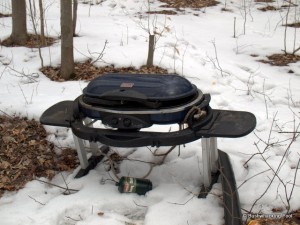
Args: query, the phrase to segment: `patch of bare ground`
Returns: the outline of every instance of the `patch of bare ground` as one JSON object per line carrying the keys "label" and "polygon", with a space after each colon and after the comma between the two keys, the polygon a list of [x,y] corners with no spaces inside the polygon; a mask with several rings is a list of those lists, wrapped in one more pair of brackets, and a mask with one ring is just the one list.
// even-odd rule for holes
{"label": "patch of bare ground", "polygon": [[255,2],[260,3],[271,3],[275,1],[273,0],[255,0]]}
{"label": "patch of bare ground", "polygon": [[233,10],[231,9],[225,8],[221,8],[221,11],[226,12],[233,12]]}
{"label": "patch of bare ground", "polygon": [[164,7],[169,7],[178,9],[183,8],[203,8],[217,5],[220,2],[213,0],[159,0],[164,3],[165,3]]}
{"label": "patch of bare ground", "polygon": [[273,6],[264,6],[266,7],[259,8],[257,9],[264,12],[269,11],[276,11],[279,9]]}
{"label": "patch of bare ground", "polygon": [[62,149],[60,154],[56,154],[54,150],[55,146],[46,140],[47,134],[45,130],[41,124],[34,120],[29,120],[25,118],[2,116],[0,116],[0,185],[0,197],[6,191],[15,191],[23,188],[26,183],[38,177],[44,177],[51,179],[59,171],[69,171],[75,168],[79,165],[78,160],[76,155],[76,151],[68,148]]}
{"label": "patch of bare ground", "polygon": [[158,14],[171,15],[175,15],[178,13],[172,10],[161,10],[159,11],[148,11],[145,13],[150,14]]}
{"label": "patch of bare ground", "polygon": [[291,2],[291,4],[285,4],[281,5],[281,8],[288,8],[297,7],[298,5]]}
{"label": "patch of bare ground", "polygon": [[[111,66],[99,67],[94,66],[91,62],[91,60],[81,63],[77,62],[75,65],[75,73],[73,77],[69,80],[91,80],[97,77],[107,73],[124,73],[139,74],[137,73],[146,74],[166,74],[169,72],[165,69],[161,68],[157,66],[150,67],[142,66],[142,67],[138,69],[133,67],[127,67],[117,68],[112,65]],[[60,78],[60,67],[55,67],[47,66],[49,67],[44,67],[39,70],[44,74],[50,79],[54,81],[58,81],[61,82],[65,81],[64,79]]]}
{"label": "patch of bare ground", "polygon": [[284,25],[285,26],[296,28],[300,28],[300,22],[295,22],[297,23],[293,23]]}
{"label": "patch of bare ground", "polygon": [[291,54],[274,54],[266,57],[269,60],[259,60],[259,62],[270,64],[276,66],[286,66],[291,63],[295,63],[299,61],[300,61],[300,57],[299,55]]}
{"label": "patch of bare ground", "polygon": [[[44,47],[51,46],[56,40],[55,38],[49,37],[45,37],[45,44],[42,45],[41,42],[41,37],[40,35],[28,34],[28,38],[27,42],[23,45],[22,45],[23,47],[34,48]],[[21,46],[15,44],[10,37],[0,42],[0,46],[1,45],[8,47],[14,47]]]}
{"label": "patch of bare ground", "polygon": [[11,14],[4,14],[0,13],[0,18],[9,17],[11,17]]}

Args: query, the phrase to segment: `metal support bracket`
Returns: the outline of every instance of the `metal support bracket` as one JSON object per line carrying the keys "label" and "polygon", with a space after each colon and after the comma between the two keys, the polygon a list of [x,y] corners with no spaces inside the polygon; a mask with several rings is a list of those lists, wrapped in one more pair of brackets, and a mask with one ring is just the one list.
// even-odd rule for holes
{"label": "metal support bracket", "polygon": [[[78,156],[80,163],[81,168],[77,174],[76,174],[75,178],[79,178],[86,175],[90,170],[95,168],[99,162],[103,159],[105,154],[109,151],[109,147],[105,145],[104,145],[100,148],[101,154],[99,151],[98,143],[96,142],[89,142],[89,146],[91,150],[92,154],[92,155],[88,160],[87,153],[85,143],[86,141],[78,137],[74,134],[73,133],[73,137]],[[85,125],[89,127],[93,127],[93,121],[89,118],[87,118],[83,121]]]}
{"label": "metal support bracket", "polygon": [[[96,156],[98,151],[98,143],[96,142],[89,142],[89,145],[93,156]],[[93,128],[93,123],[95,122],[91,119],[87,117],[87,119],[86,117],[83,121],[86,126],[89,127]]]}
{"label": "metal support bracket", "polygon": [[78,156],[80,163],[80,165],[82,169],[86,169],[88,166],[87,154],[85,148],[84,141],[76,136],[76,135],[73,134],[73,137],[74,141]]}

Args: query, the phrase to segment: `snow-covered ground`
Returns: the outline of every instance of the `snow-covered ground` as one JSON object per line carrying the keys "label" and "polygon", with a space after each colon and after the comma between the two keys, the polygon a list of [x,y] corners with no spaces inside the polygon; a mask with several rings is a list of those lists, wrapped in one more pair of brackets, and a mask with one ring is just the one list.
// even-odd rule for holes
{"label": "snow-covered ground", "polygon": [[[158,42],[154,62],[157,65],[184,76],[199,87],[204,93],[210,93],[212,97],[211,104],[213,108],[248,111],[254,113],[257,119],[257,126],[254,132],[245,137],[236,139],[219,139],[219,148],[229,154],[235,173],[242,208],[249,211],[255,201],[259,199],[251,211],[271,214],[273,208],[282,208],[284,214],[288,204],[291,211],[300,208],[300,173],[295,175],[300,155],[300,139],[292,140],[293,132],[299,132],[300,92],[300,62],[281,67],[271,66],[257,61],[275,53],[280,53],[284,45],[284,22],[287,9],[264,12],[257,10],[267,4],[247,1],[227,1],[227,8],[232,11],[222,11],[223,2],[216,6],[198,10],[187,9],[176,15],[157,15],[157,28],[168,27]],[[6,225],[29,224],[57,225],[70,224],[84,225],[105,224],[114,225],[125,224],[166,225],[223,224],[223,213],[221,185],[216,183],[206,199],[192,198],[193,194],[199,192],[202,178],[201,165],[201,140],[181,146],[181,154],[176,150],[169,154],[164,163],[155,167],[148,178],[153,182],[153,189],[144,196],[133,194],[120,194],[112,181],[103,182],[110,177],[101,163],[84,178],[74,179],[76,172],[63,174],[69,187],[80,191],[71,195],[63,195],[61,189],[36,181],[29,182],[21,191],[5,194],[0,200],[0,224]],[[87,56],[98,57],[88,52],[101,52],[106,40],[108,41],[103,60],[98,65],[113,64],[117,67],[131,66],[138,67],[145,65],[148,45],[147,32],[141,28],[147,24],[146,1],[130,0],[117,1],[113,0],[104,0],[100,5],[79,4],[77,32],[79,36],[74,39],[75,61],[85,61]],[[44,110],[58,101],[75,99],[88,83],[84,81],[52,82],[39,71],[40,65],[38,50],[21,47],[8,48],[1,46],[0,51],[0,110],[10,115],[24,116],[38,120]],[[60,16],[59,1],[55,0],[45,0],[47,32],[49,36],[58,37],[60,33]],[[149,164],[125,160],[120,164],[120,175],[140,177],[147,173]],[[49,134],[49,140],[61,145],[74,147],[71,132],[64,128],[46,127]],[[115,151],[130,158],[147,161],[160,161],[145,147],[134,149],[111,148]],[[41,49],[45,65],[57,66],[60,62],[60,41],[58,40],[53,46]],[[297,48],[300,46],[299,30],[288,28],[287,49],[292,52],[294,41]],[[11,18],[0,18],[0,40],[9,37],[11,30]],[[0,0],[0,12],[9,14],[10,0]],[[50,182],[62,186],[66,186],[60,173]],[[242,2],[249,4],[244,36],[244,12]],[[264,150],[268,142],[269,146],[263,154],[266,161],[257,153],[244,167],[244,163],[254,154]],[[293,7],[290,13],[290,22],[299,18],[299,5],[295,16]],[[151,4],[152,10],[159,10],[160,2],[155,1]],[[273,6],[281,6],[285,2],[277,1]],[[33,33],[31,21],[28,20],[29,31]],[[35,78],[34,83],[21,73]],[[235,18],[236,22],[235,28],[236,38],[233,38]],[[273,179],[274,173],[270,167],[279,175]],[[292,198],[286,203],[292,190]],[[261,197],[267,188],[269,190]]]}

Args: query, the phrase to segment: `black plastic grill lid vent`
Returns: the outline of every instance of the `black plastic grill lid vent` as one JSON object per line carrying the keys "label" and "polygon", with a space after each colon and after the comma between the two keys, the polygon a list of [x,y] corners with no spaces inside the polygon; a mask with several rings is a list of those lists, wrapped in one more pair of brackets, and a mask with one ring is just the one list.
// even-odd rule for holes
{"label": "black plastic grill lid vent", "polygon": [[88,97],[110,99],[116,100],[119,96],[121,100],[126,93],[130,92],[134,94],[137,99],[140,95],[142,99],[146,99],[150,101],[172,101],[195,96],[198,92],[196,86],[192,84],[186,79],[182,77],[177,75],[173,75],[139,74],[105,74],[91,81],[88,85],[83,91],[83,94]]}

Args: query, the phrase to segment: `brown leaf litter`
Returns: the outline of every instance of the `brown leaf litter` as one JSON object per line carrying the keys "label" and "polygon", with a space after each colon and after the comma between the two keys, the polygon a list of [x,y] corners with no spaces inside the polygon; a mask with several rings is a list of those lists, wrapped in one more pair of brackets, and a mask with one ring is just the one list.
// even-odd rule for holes
{"label": "brown leaf litter", "polygon": [[267,59],[269,60],[259,60],[259,62],[266,63],[275,66],[286,66],[290,63],[295,63],[299,61],[300,61],[300,55],[292,54],[272,54],[274,55],[267,56]]}
{"label": "brown leaf litter", "polygon": [[15,191],[23,188],[27,182],[32,180],[36,177],[45,177],[49,179],[53,178],[58,171],[69,171],[75,168],[79,165],[75,150],[67,148],[61,150],[61,154],[56,154],[54,150],[55,146],[46,140],[47,134],[45,130],[41,124],[34,120],[29,120],[25,118],[0,116],[0,197],[6,191]]}
{"label": "brown leaf litter", "polygon": [[[56,40],[55,38],[49,37],[45,37],[45,44],[41,44],[41,37],[40,35],[28,34],[28,39],[24,46],[23,44],[22,46],[30,48],[32,48],[47,47],[53,45]],[[10,37],[0,42],[1,45],[8,47],[15,47],[20,46],[13,43],[13,42],[11,38]]]}
{"label": "brown leaf litter", "polygon": [[183,8],[195,8],[195,9],[199,8],[203,8],[217,5],[220,2],[213,0],[160,0],[160,2],[162,2],[166,4],[167,5],[163,5],[163,7],[169,7],[178,9]]}
{"label": "brown leaf litter", "polygon": [[[150,66],[152,67],[143,66],[140,68],[129,67],[125,67],[117,68],[113,65],[102,67],[96,67],[92,62],[91,64],[91,60],[88,60],[84,62],[79,62],[75,63],[75,72],[74,76],[69,80],[91,80],[97,77],[107,73],[122,73],[139,74],[137,73],[144,74],[166,74],[169,72],[165,69],[161,68],[157,66]],[[44,74],[50,79],[54,81],[57,81],[61,82],[65,81],[64,79],[60,78],[60,67],[54,67],[48,66],[40,69],[40,71]]]}

